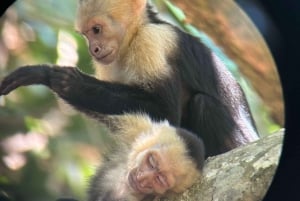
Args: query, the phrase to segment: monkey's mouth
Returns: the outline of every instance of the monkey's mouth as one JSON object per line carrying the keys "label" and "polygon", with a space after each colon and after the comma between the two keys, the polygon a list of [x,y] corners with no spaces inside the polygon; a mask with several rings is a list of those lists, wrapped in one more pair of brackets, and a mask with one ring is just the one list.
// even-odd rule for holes
{"label": "monkey's mouth", "polygon": [[144,194],[148,194],[149,192],[148,193],[147,189],[144,189],[141,187],[136,179],[135,174],[134,174],[131,172],[128,177],[128,182],[130,186],[135,192]]}
{"label": "monkey's mouth", "polygon": [[95,57],[98,62],[105,64],[109,64],[114,61],[115,57],[115,51],[113,50],[108,50],[110,51],[105,51],[104,53],[104,51],[100,54],[98,55],[100,56]]}

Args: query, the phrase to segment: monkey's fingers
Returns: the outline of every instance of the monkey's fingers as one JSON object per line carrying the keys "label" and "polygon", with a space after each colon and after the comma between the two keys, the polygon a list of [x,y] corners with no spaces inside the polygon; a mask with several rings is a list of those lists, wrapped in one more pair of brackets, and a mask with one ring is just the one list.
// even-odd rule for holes
{"label": "monkey's fingers", "polygon": [[31,66],[25,66],[27,67],[23,67],[19,68],[4,78],[0,85],[0,95],[6,95],[15,89],[21,86],[25,86],[35,84],[43,84],[47,85],[48,81],[47,78],[48,68],[43,67],[41,66],[37,67]]}
{"label": "monkey's fingers", "polygon": [[1,83],[0,88],[0,95],[6,95],[9,93],[13,90],[21,86],[27,85],[30,84],[31,80],[31,79],[25,71],[27,70],[23,68],[19,68],[21,69],[18,69],[7,76],[5,77]]}
{"label": "monkey's fingers", "polygon": [[49,79],[49,84],[50,88],[63,98],[66,98],[71,95],[75,95],[79,92],[81,87],[85,85],[84,84],[80,73],[76,68],[70,67],[61,67],[59,68],[53,68],[50,74]]}
{"label": "monkey's fingers", "polygon": [[14,80],[13,77],[12,77],[9,76],[5,78],[2,82],[0,86],[0,96],[2,95],[6,95],[15,89],[23,85],[22,83],[24,83],[24,78],[18,79],[19,80]]}

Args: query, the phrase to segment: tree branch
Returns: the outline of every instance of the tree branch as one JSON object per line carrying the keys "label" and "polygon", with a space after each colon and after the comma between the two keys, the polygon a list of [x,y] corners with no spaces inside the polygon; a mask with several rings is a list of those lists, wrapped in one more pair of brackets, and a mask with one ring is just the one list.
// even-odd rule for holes
{"label": "tree branch", "polygon": [[235,149],[224,154],[209,158],[208,158],[204,167],[202,178],[183,194],[166,199],[161,199],[164,201],[212,201],[220,200],[225,201],[236,201],[240,200],[247,201],[255,201],[262,200],[266,193],[270,185],[278,164],[282,146],[283,138],[283,130],[252,143]]}

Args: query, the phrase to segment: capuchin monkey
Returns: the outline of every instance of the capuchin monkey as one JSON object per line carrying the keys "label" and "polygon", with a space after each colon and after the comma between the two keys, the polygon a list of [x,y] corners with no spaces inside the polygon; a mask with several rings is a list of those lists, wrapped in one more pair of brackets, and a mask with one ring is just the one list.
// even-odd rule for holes
{"label": "capuchin monkey", "polygon": [[[167,121],[154,122],[147,115],[137,114],[132,115],[128,114],[105,116],[101,121],[106,123],[112,136],[115,141],[105,155],[100,167],[97,172],[90,185],[88,196],[88,201],[131,201],[154,200],[160,197],[183,192],[193,184],[201,177],[202,168],[205,160],[204,147],[202,140],[195,135],[186,130],[170,126]],[[59,199],[59,201],[75,201],[72,199]]]}
{"label": "capuchin monkey", "polygon": [[223,153],[258,138],[256,128],[243,92],[238,84],[216,55],[196,38],[184,32],[178,28],[160,19],[146,0],[79,0],[76,28],[87,40],[89,51],[93,58],[95,65],[96,76],[92,77],[81,72],[76,68],[42,65],[24,66],[7,76],[2,82],[0,88],[0,95],[5,95],[20,86],[36,84],[42,84],[50,88],[72,106],[87,114],[118,115],[126,113],[134,114],[140,112],[148,114],[153,120],[162,120],[167,119],[171,125],[183,128],[196,134],[203,139],[206,149],[206,157]]}

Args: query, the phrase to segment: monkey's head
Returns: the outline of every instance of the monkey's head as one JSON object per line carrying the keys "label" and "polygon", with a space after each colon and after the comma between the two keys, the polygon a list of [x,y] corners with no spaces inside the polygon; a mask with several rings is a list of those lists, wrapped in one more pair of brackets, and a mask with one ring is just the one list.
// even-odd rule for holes
{"label": "monkey's head", "polygon": [[[182,192],[192,185],[200,175],[202,166],[204,162],[204,153],[203,144],[201,140],[197,138],[191,141],[187,140],[191,137],[195,138],[186,131],[181,129],[177,129],[166,125],[159,124],[158,126],[154,126],[149,132],[145,133],[138,138],[133,145],[133,147],[128,160],[128,185],[134,193],[146,196],[151,195],[161,195],[167,193],[177,193]],[[190,150],[187,146],[187,141],[189,145],[192,141],[196,146],[190,146],[195,150]],[[197,158],[195,157],[189,152],[196,151]]]}
{"label": "monkey's head", "polygon": [[104,64],[109,64],[116,60],[122,53],[122,46],[127,47],[132,37],[135,33],[136,24],[138,24],[146,6],[147,2],[146,0],[80,0],[78,6],[78,10],[76,27],[80,33],[84,35],[88,42],[90,53],[97,62]]}

